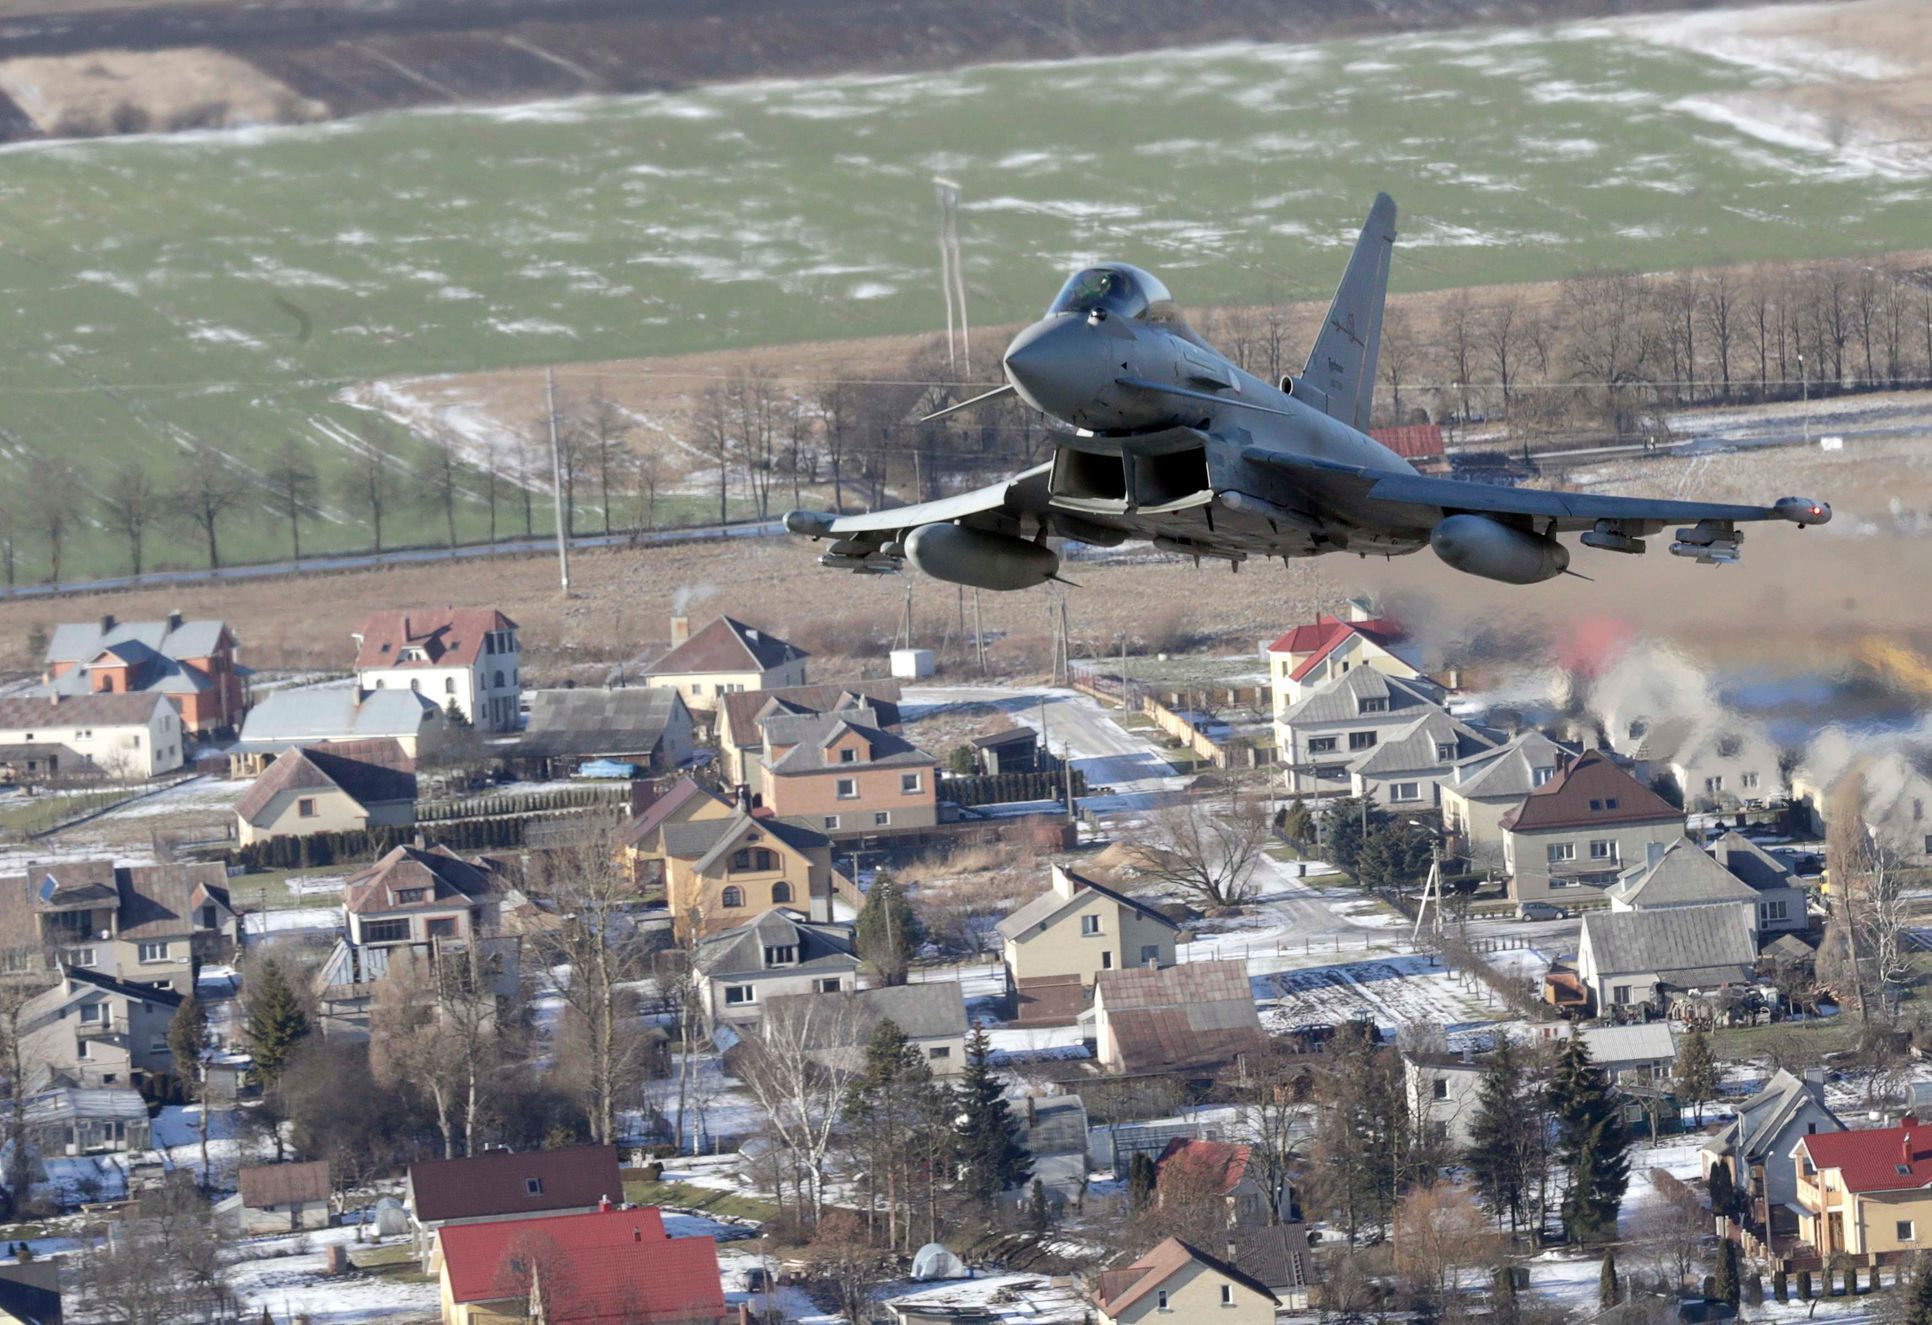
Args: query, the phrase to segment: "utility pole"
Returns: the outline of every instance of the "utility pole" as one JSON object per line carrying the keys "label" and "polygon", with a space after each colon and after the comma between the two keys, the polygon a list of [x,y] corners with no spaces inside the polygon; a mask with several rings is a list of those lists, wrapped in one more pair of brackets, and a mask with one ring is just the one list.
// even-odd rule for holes
{"label": "utility pole", "polygon": [[1415,924],[1412,934],[1412,944],[1420,937],[1424,919],[1433,901],[1434,907],[1434,919],[1431,932],[1438,937],[1442,934],[1441,847],[1439,837],[1432,840],[1432,855],[1431,864],[1418,910]]}
{"label": "utility pole", "polygon": [[555,396],[554,368],[546,368],[545,387],[549,435],[553,466],[553,501],[562,594],[568,598],[570,590],[569,554],[569,535],[565,523],[559,427]]}
{"label": "utility pole", "polygon": [[1127,633],[1123,630],[1120,640],[1120,664],[1121,708],[1123,712],[1130,708],[1130,686],[1127,665]]}
{"label": "utility pole", "polygon": [[983,677],[987,670],[987,656],[981,606],[980,590],[975,586],[973,600],[975,649],[979,671]]}

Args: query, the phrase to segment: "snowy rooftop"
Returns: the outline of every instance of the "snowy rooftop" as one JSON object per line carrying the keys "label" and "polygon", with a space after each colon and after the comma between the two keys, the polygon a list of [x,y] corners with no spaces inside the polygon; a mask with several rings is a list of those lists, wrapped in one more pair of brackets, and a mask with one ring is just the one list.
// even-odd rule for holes
{"label": "snowy rooftop", "polygon": [[962,1313],[981,1313],[1003,1325],[1079,1325],[1087,1319],[1087,1303],[1071,1280],[1021,1274],[992,1276],[951,1282],[920,1292],[891,1298],[886,1305],[892,1308],[949,1309]]}

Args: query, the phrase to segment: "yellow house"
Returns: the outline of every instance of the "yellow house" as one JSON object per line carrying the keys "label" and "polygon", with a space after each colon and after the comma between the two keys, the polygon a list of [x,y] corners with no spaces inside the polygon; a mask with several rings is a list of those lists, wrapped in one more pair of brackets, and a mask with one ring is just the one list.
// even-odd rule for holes
{"label": "yellow house", "polygon": [[350,742],[340,751],[316,747],[287,749],[264,771],[236,804],[239,842],[244,845],[276,837],[352,831],[414,823],[417,783],[412,763],[394,740]]}
{"label": "yellow house", "polygon": [[777,907],[808,921],[830,922],[834,879],[829,838],[802,823],[749,812],[743,805],[703,789],[685,778],[620,830],[620,841],[633,882],[644,893],[662,893],[673,918],[674,932],[681,941],[732,928]]}
{"label": "yellow house", "polygon": [[1800,1237],[1827,1263],[1842,1254],[1865,1264],[1889,1263],[1909,1257],[1932,1245],[1932,1127],[1907,1114],[1896,1127],[1812,1134],[1800,1138],[1793,1152]]}
{"label": "yellow house", "polygon": [[1240,1270],[1170,1236],[1128,1267],[1100,1272],[1092,1301],[1102,1325],[1136,1325],[1140,1322],[1191,1322],[1213,1320],[1219,1325],[1272,1325],[1280,1301],[1269,1289]]}
{"label": "yellow house", "polygon": [[1083,991],[1090,990],[1102,972],[1130,967],[1173,966],[1178,925],[1153,907],[1055,865],[1048,891],[1017,909],[997,925],[1010,988],[1020,996],[1023,1018],[1029,1002],[1029,991],[1078,980]]}
{"label": "yellow house", "polygon": [[692,713],[715,714],[723,696],[734,693],[800,686],[806,684],[806,652],[765,631],[722,615],[688,638],[688,621],[680,615],[672,620],[673,648],[653,665],[646,679],[647,686],[676,688]]}

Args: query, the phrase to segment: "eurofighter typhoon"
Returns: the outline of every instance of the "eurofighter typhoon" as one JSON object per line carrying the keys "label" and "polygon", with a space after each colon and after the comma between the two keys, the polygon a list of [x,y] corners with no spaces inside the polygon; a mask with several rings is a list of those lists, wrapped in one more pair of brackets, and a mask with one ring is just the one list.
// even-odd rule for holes
{"label": "eurofighter typhoon", "polygon": [[935,579],[991,590],[1023,590],[1058,577],[1054,536],[1109,548],[1137,539],[1169,552],[1230,562],[1327,554],[1406,555],[1427,546],[1458,571],[1512,584],[1536,584],[1569,571],[1571,553],[1557,535],[1577,532],[1586,548],[1637,555],[1666,525],[1678,525],[1668,551],[1709,565],[1738,561],[1745,522],[1826,523],[1830,506],[1795,496],[1760,506],[1598,495],[1502,486],[1421,475],[1408,462],[1367,435],[1396,215],[1391,198],[1376,199],[1303,371],[1274,384],[1244,372],[1190,329],[1161,281],[1134,266],[1115,263],[1082,270],[1071,276],[1043,317],[1016,335],[1003,356],[1005,385],[927,417],[936,418],[1010,394],[1063,425],[1052,460],[1005,481],[952,497],[854,516],[793,510],[784,521],[793,534],[832,541],[820,564],[861,573],[891,573],[907,563]]}

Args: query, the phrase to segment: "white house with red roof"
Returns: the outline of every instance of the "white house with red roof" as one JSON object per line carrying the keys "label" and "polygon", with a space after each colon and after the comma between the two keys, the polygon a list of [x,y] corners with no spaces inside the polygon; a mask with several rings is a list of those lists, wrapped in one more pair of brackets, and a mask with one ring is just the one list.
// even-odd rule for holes
{"label": "white house with red roof", "polygon": [[1292,627],[1267,646],[1266,652],[1272,697],[1271,709],[1277,722],[1277,747],[1285,750],[1280,721],[1285,713],[1311,694],[1358,667],[1368,667],[1401,680],[1428,680],[1400,624],[1392,618],[1375,615],[1365,603],[1351,602],[1346,618],[1322,614],[1315,622]]}
{"label": "white house with red roof", "polygon": [[446,709],[452,706],[477,729],[485,731],[515,730],[520,720],[520,648],[517,623],[493,608],[450,608],[438,610],[391,610],[372,613],[352,635],[358,645],[355,666],[359,694],[388,689],[414,691]]}
{"label": "white house with red roof", "polygon": [[1793,1150],[1800,1238],[1816,1250],[1824,1264],[1843,1254],[1862,1264],[1891,1263],[1916,1256],[1932,1239],[1932,1126],[1907,1113],[1894,1127],[1818,1133],[1799,1138]]}
{"label": "white house with red roof", "polygon": [[659,1210],[652,1207],[618,1207],[607,1203],[588,1213],[452,1225],[440,1229],[440,1290],[443,1325],[477,1325],[514,1319],[542,1320],[547,1325],[722,1325],[728,1319],[714,1238],[707,1236],[671,1237]]}

